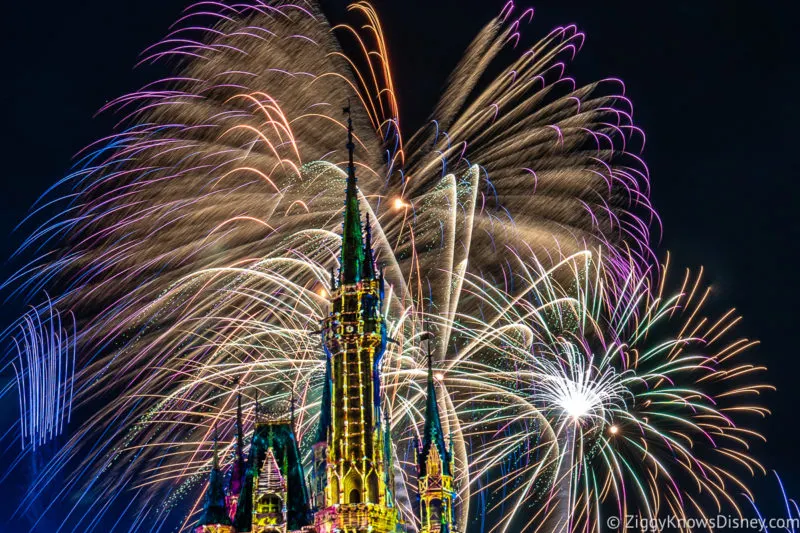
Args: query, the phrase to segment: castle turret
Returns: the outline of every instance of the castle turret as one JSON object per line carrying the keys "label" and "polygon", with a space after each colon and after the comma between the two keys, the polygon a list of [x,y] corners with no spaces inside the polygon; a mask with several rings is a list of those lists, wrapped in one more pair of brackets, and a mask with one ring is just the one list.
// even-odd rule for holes
{"label": "castle turret", "polygon": [[[254,445],[255,429],[254,434],[251,440],[250,448],[244,473],[243,480],[237,503],[233,521],[234,528],[237,533],[244,533],[252,531],[253,506],[254,492],[254,480],[258,474],[258,467],[257,460],[258,450]],[[254,418],[256,422],[256,427],[259,417],[259,412],[258,395],[254,401]]]}
{"label": "castle turret", "polygon": [[[347,182],[345,194],[345,206],[341,252],[341,284],[355,284],[360,281],[362,274],[362,266],[364,262],[364,256],[360,209],[354,160],[354,147],[352,118],[348,116],[348,141],[346,146],[348,150],[349,160],[347,171]],[[349,115],[349,106],[347,111]]]}
{"label": "castle turret", "polygon": [[226,505],[223,476],[220,470],[218,458],[218,445],[217,430],[215,425],[214,433],[213,456],[212,464],[202,512],[194,533],[229,533],[232,531],[231,522]]}
{"label": "castle turret", "polygon": [[274,450],[271,446],[267,449],[264,461],[261,466],[259,476],[255,479],[253,521],[253,529],[262,533],[285,533],[287,525],[287,501],[288,491],[286,479],[287,461],[285,455],[283,468],[279,467]]}
{"label": "castle turret", "polygon": [[256,420],[248,456],[245,479],[239,499],[237,512],[234,522],[236,533],[270,533],[302,530],[311,524],[310,508],[301,455],[294,430],[293,417],[270,420],[256,406]]}
{"label": "castle turret", "polygon": [[446,447],[437,401],[436,386],[433,369],[431,344],[433,341],[429,334],[427,354],[427,398],[424,429],[421,442],[418,446],[417,460],[418,474],[418,490],[420,505],[420,518],[421,522],[420,533],[453,533],[457,531],[455,509],[456,495],[453,480],[454,469],[451,436],[451,448]]}

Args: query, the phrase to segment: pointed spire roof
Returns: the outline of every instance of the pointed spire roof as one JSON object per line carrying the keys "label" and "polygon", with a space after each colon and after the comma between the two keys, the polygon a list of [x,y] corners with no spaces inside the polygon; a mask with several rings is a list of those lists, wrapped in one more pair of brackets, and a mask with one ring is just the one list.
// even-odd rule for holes
{"label": "pointed spire roof", "polygon": [[362,237],[361,219],[356,176],[355,174],[354,155],[355,146],[353,138],[353,126],[349,102],[345,110],[348,117],[348,141],[346,146],[348,150],[348,160],[346,193],[341,255],[341,282],[345,284],[357,283],[361,278],[364,255]]}
{"label": "pointed spire roof", "polygon": [[425,463],[432,447],[436,447],[438,454],[441,458],[443,463],[442,468],[442,472],[447,475],[451,475],[449,463],[449,452],[444,439],[444,435],[438,408],[432,358],[432,346],[433,334],[427,330],[428,343],[427,348],[427,397],[425,419],[422,448],[420,455],[420,464],[421,472],[425,472]]}
{"label": "pointed spire roof", "polygon": [[433,370],[431,345],[432,341],[432,335],[429,331],[428,339],[427,356],[427,397],[426,408],[425,431],[425,439],[431,439],[437,436],[442,436],[442,430],[438,407]]}
{"label": "pointed spire roof", "polygon": [[223,477],[219,467],[218,452],[218,438],[216,425],[215,424],[214,434],[213,457],[208,486],[206,492],[202,513],[198,522],[198,526],[227,525],[231,525],[231,521],[228,514],[225,502],[225,496],[223,482]]}
{"label": "pointed spire roof", "polygon": [[234,460],[231,469],[230,483],[228,489],[229,494],[235,496],[240,493],[244,482],[245,468],[243,427],[242,404],[242,397],[238,382],[237,383],[237,402],[236,421],[235,454]]}
{"label": "pointed spire roof", "polygon": [[280,493],[286,490],[286,483],[284,475],[279,466],[272,447],[266,450],[265,458],[260,470],[258,488],[257,493],[260,495],[270,493]]}

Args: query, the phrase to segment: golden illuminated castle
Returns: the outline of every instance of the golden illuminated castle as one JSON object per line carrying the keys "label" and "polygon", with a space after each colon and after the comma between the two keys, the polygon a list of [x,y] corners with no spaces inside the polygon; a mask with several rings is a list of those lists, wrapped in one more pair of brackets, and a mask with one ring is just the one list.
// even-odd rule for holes
{"label": "golden illuminated castle", "polygon": [[[331,276],[330,309],[321,331],[326,360],[319,423],[312,448],[311,474],[306,478],[294,429],[294,420],[261,420],[256,403],[256,422],[246,462],[242,425],[241,396],[237,400],[237,432],[234,458],[226,484],[215,453],[203,510],[195,533],[286,533],[291,532],[324,533],[391,533],[416,530],[402,520],[394,499],[395,471],[388,411],[382,414],[381,365],[388,339],[383,311],[384,277],[375,267],[369,219],[362,225],[355,171],[352,121],[348,116],[348,166],[340,270]],[[424,434],[415,447],[418,470],[418,509],[421,533],[456,533],[453,453],[445,444],[437,403],[429,349],[428,394]]]}

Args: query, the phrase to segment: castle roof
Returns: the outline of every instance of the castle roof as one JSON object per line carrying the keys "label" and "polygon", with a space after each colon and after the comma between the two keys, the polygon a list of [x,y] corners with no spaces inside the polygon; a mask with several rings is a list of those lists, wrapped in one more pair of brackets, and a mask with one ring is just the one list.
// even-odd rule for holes
{"label": "castle roof", "polygon": [[202,512],[197,526],[228,525],[232,524],[227,512],[225,500],[223,477],[219,467],[217,441],[217,431],[215,426],[214,433],[213,459]]}
{"label": "castle roof", "polygon": [[431,340],[429,338],[427,354],[427,396],[423,440],[419,457],[420,476],[425,476],[427,460],[433,447],[435,447],[442,462],[442,474],[447,475],[452,475],[451,468],[451,454],[446,445],[440,417],[438,407],[432,360]]}

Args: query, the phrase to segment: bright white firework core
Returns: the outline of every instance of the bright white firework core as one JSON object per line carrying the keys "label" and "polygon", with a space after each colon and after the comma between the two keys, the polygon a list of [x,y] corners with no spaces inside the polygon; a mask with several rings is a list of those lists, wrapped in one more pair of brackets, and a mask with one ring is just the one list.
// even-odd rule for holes
{"label": "bright white firework core", "polygon": [[581,390],[580,384],[573,382],[564,382],[565,387],[562,391],[563,395],[559,399],[559,405],[568,415],[577,420],[587,415],[594,409],[598,407],[599,398],[589,390]]}
{"label": "bright white firework core", "polygon": [[538,373],[534,394],[539,403],[548,410],[552,409],[558,412],[560,416],[570,419],[576,423],[583,423],[592,419],[595,423],[610,424],[609,414],[615,409],[625,404],[625,398],[628,392],[625,386],[625,375],[616,373],[611,367],[601,369],[594,366],[592,356],[583,354],[578,346],[565,341],[560,347],[562,352],[556,357],[539,357],[535,359]]}

